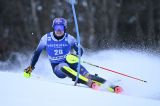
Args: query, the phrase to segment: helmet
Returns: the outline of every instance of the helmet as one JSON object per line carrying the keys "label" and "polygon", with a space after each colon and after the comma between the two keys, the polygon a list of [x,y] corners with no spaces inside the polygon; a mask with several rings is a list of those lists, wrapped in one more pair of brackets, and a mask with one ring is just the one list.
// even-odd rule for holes
{"label": "helmet", "polygon": [[66,30],[67,26],[67,22],[66,19],[62,18],[55,18],[53,21],[52,26],[54,30],[55,25],[63,25],[65,30]]}

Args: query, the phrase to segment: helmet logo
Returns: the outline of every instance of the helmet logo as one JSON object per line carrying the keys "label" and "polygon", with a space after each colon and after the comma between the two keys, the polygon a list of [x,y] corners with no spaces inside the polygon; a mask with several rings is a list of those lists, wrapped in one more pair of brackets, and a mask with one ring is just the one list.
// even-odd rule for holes
{"label": "helmet logo", "polygon": [[56,22],[56,24],[60,24],[64,22],[60,19],[57,19]]}

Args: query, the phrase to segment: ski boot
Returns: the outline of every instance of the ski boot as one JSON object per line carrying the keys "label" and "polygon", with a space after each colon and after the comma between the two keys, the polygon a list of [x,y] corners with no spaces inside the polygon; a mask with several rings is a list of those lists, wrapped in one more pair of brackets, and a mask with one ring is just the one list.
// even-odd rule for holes
{"label": "ski boot", "polygon": [[90,79],[94,82],[98,84],[100,86],[106,82],[106,80],[105,79],[98,76],[98,74],[93,75],[89,74],[84,77],[87,77],[89,79]]}

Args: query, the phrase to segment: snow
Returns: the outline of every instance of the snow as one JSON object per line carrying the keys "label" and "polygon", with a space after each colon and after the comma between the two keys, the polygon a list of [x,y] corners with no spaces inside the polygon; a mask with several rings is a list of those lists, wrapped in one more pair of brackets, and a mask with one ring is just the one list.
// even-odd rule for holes
{"label": "snow", "polygon": [[105,70],[100,69],[90,66],[86,64],[82,64],[92,73],[98,73],[99,76],[101,76],[114,83],[122,86],[124,90],[124,94],[119,94],[111,93],[107,91],[98,91],[90,89],[85,86],[81,85],[77,86],[73,86],[74,83],[68,78],[64,79],[58,79],[52,72],[51,67],[47,58],[43,56],[41,56],[36,66],[36,68],[33,72],[32,77],[27,79],[23,77],[23,68],[30,62],[22,62],[25,63],[21,68],[17,68],[18,72],[17,73],[8,71],[9,72],[1,71],[0,74],[0,106],[57,106],[55,105],[62,106],[74,106],[72,105],[81,106],[83,105],[88,106],[107,106],[105,105],[114,106],[151,106],[160,105],[160,86],[157,81],[160,81],[159,75],[160,75],[159,69],[160,63],[160,57],[147,53],[143,52],[139,52],[124,50],[110,50],[106,51],[103,51],[95,53],[86,53],[82,59],[88,62],[114,70],[132,76],[148,81],[147,83],[143,83],[143,82],[126,77],[109,72]]}

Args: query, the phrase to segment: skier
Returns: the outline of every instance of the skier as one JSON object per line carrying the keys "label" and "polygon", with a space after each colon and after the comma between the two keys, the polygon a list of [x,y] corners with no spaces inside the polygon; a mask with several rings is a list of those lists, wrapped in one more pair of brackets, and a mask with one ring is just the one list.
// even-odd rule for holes
{"label": "skier", "polygon": [[[32,70],[34,70],[36,62],[37,62],[40,55],[42,51],[43,50],[45,49],[47,53],[54,73],[57,77],[62,78],[66,78],[67,76],[72,78],[72,80],[75,80],[76,77],[77,76],[72,73],[68,73],[71,72],[68,70],[71,70],[73,72],[75,71],[76,73],[78,61],[71,61],[77,56],[74,56],[78,54],[78,45],[76,40],[74,37],[67,33],[67,23],[66,19],[62,18],[55,18],[52,24],[53,32],[50,32],[44,35],[41,39],[38,46],[34,52],[30,65],[24,70],[24,77],[30,77],[31,75]],[[105,80],[99,77],[94,76],[96,75],[91,75],[81,64],[80,66],[80,72],[79,83],[82,83],[87,85],[90,87],[97,87],[97,83],[96,84],[93,80],[97,81],[97,82],[104,83],[105,81]],[[71,55],[72,51],[73,48],[76,53],[75,55]],[[83,53],[83,48],[81,46],[81,57]],[[86,78],[88,79],[86,83],[85,77]],[[101,80],[100,82],[99,80],[100,78]],[[97,79],[98,77],[98,80]]]}

